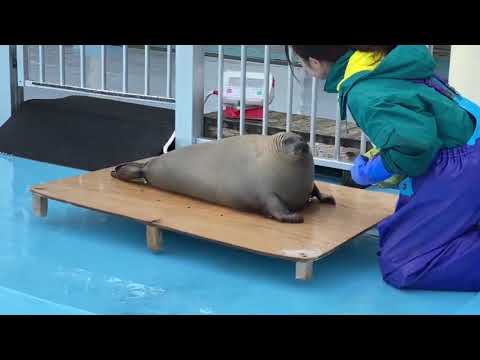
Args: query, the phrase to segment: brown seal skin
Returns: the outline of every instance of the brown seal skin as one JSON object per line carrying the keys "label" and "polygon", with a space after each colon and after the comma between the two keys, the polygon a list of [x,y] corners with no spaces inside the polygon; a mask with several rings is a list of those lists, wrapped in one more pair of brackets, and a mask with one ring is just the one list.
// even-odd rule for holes
{"label": "brown seal skin", "polygon": [[303,222],[303,216],[299,213],[314,196],[322,203],[336,204],[332,196],[323,196],[314,183],[314,164],[309,145],[298,134],[282,132],[271,136],[249,135],[231,137],[215,142],[198,144],[176,150],[154,158],[144,163],[132,162],[118,165],[110,174],[117,179],[136,182],[140,180],[158,189],[189,196],[194,198],[244,211],[260,213],[282,222],[297,223]]}

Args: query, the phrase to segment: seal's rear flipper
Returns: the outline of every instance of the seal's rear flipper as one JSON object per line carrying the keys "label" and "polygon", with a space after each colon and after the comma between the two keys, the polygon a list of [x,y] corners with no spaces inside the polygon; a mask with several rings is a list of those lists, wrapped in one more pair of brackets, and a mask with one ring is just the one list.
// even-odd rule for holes
{"label": "seal's rear flipper", "polygon": [[121,180],[133,182],[140,181],[146,183],[146,178],[145,180],[144,173],[143,169],[146,164],[131,162],[129,163],[124,163],[117,166],[112,170],[111,175],[113,177]]}
{"label": "seal's rear flipper", "polygon": [[326,203],[334,205],[336,204],[336,202],[333,196],[326,196],[322,195],[315,183],[311,194],[312,199],[313,197],[317,197],[320,203]]}
{"label": "seal's rear flipper", "polygon": [[298,213],[292,213],[280,199],[277,195],[272,193],[264,202],[265,206],[264,211],[266,215],[272,217],[278,221],[282,222],[291,223],[303,223],[304,219],[302,215]]}

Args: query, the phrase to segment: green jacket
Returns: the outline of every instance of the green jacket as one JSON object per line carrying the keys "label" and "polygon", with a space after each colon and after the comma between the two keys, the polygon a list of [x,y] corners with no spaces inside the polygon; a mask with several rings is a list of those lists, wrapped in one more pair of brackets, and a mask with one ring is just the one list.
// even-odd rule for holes
{"label": "green jacket", "polygon": [[[426,46],[422,45],[407,46],[399,45],[394,49],[372,70],[356,72],[341,83],[338,91],[339,95],[340,113],[343,121],[346,117],[347,105],[357,124],[366,134],[374,145],[381,149],[380,153],[385,166],[390,173],[416,177],[426,173],[440,149],[464,145],[473,133],[474,125],[467,112],[446,97],[426,85],[413,83],[407,79],[421,79],[430,77],[434,73],[435,63]],[[334,64],[325,83],[325,92],[337,92],[337,86],[343,80],[346,68],[353,53],[351,50]]]}

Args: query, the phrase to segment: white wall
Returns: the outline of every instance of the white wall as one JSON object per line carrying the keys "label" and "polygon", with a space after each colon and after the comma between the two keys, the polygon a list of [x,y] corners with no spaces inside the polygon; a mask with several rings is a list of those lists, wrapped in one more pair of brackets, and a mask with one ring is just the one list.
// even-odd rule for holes
{"label": "white wall", "polygon": [[449,82],[463,95],[475,102],[480,103],[480,45],[452,45],[451,54],[449,76]]}

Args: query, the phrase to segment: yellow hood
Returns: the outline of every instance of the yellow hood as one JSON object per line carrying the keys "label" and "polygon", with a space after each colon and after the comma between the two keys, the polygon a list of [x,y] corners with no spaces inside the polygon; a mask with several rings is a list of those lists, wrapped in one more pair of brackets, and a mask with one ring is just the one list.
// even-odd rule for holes
{"label": "yellow hood", "polygon": [[380,64],[384,57],[384,55],[380,55],[377,53],[371,52],[367,52],[355,51],[350,58],[347,65],[344,76],[337,86],[337,92],[339,90],[344,81],[345,81],[356,73],[364,71],[372,71]]}

